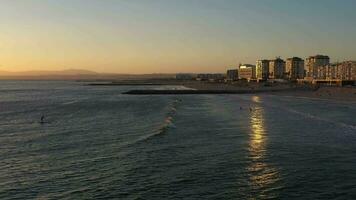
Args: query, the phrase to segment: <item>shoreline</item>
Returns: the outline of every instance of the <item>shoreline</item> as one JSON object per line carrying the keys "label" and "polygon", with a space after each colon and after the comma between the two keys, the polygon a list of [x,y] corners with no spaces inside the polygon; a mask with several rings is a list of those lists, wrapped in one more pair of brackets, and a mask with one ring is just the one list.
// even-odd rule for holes
{"label": "shoreline", "polygon": [[278,85],[278,84],[271,86],[266,86],[260,83],[241,83],[237,84],[219,83],[204,82],[192,81],[177,81],[173,82],[168,82],[164,84],[160,83],[162,85],[170,85],[181,86],[187,89],[134,89],[123,93],[123,94],[134,95],[192,95],[197,94],[195,95],[206,94],[246,94],[267,93],[287,91],[294,91],[302,89],[302,90],[307,89],[309,90],[309,88],[298,88],[293,85],[285,84]]}
{"label": "shoreline", "polygon": [[89,86],[161,86],[166,85],[168,84],[152,83],[90,83],[86,85]]}
{"label": "shoreline", "polygon": [[305,98],[317,100],[326,100],[338,102],[342,103],[343,102],[351,102],[356,103],[356,88],[354,87],[322,87],[315,91],[300,91],[290,92],[292,91],[278,92],[277,92],[272,95],[281,96],[285,96],[297,98]]}
{"label": "shoreline", "polygon": [[310,98],[318,100],[331,100],[341,102],[356,102],[356,87],[333,87],[323,86],[319,87],[291,84],[278,84],[268,85],[264,83],[249,83],[245,82],[229,83],[217,83],[194,81],[180,81],[168,79],[151,79],[147,80],[136,80],[118,81],[99,83],[88,83],[87,86],[109,86],[107,87],[116,86],[182,86],[188,89],[135,89],[122,93],[129,95],[191,95],[214,94],[270,94],[278,96],[287,96],[299,98]]}
{"label": "shoreline", "polygon": [[258,90],[254,91],[250,90],[191,90],[187,89],[189,90],[131,90],[127,92],[122,93],[124,94],[135,95],[177,95],[202,94],[246,94],[263,93],[274,92],[278,92],[281,90],[268,90],[270,91]]}

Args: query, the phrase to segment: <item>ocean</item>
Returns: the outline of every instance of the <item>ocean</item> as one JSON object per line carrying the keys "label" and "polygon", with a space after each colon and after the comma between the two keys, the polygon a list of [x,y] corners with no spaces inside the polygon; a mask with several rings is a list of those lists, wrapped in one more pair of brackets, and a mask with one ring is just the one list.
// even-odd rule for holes
{"label": "ocean", "polygon": [[[131,89],[154,88],[159,90],[161,86],[129,87],[122,86],[117,87],[85,86],[82,82],[60,81],[0,81],[0,199],[182,199],[356,199],[356,104],[352,103],[266,94],[250,95],[203,95],[129,96],[121,93]],[[45,116],[44,123],[40,123],[41,115]]]}

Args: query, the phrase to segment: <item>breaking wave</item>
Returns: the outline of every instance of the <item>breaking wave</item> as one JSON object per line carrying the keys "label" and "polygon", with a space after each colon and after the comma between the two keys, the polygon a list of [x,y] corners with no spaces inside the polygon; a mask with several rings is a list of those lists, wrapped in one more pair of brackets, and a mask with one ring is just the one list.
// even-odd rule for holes
{"label": "breaking wave", "polygon": [[285,108],[285,110],[292,113],[297,114],[306,118],[307,118],[311,119],[325,122],[329,123],[349,129],[356,130],[356,126],[355,125],[347,124],[342,122],[338,122],[333,120],[323,118],[313,115],[309,113],[301,112],[293,109],[287,108]]}
{"label": "breaking wave", "polygon": [[151,139],[160,135],[162,135],[169,131],[171,129],[175,129],[176,127],[176,125],[174,123],[174,118],[177,112],[178,103],[182,101],[180,99],[176,99],[170,104],[167,110],[168,110],[165,118],[162,124],[152,133],[144,136],[140,138],[133,143],[136,143],[146,141]]}

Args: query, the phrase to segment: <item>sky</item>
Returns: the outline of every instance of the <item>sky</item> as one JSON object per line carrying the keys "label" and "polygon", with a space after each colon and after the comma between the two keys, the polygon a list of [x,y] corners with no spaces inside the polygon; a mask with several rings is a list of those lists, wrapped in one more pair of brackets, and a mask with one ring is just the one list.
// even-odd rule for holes
{"label": "sky", "polygon": [[241,63],[255,63],[257,59],[270,59],[280,56],[284,58],[296,56],[304,58],[311,55],[320,54],[330,55],[332,61],[356,60],[356,0],[350,0],[2,0],[0,7],[0,70],[11,71],[79,69],[93,70],[99,72],[140,74],[145,73],[208,72],[222,72]]}

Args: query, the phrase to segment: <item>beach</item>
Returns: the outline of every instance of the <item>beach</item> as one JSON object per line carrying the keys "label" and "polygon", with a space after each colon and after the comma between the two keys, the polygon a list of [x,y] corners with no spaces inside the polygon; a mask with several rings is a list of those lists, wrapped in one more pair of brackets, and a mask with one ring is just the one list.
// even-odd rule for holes
{"label": "beach", "polygon": [[282,96],[292,96],[300,98],[311,98],[323,100],[328,100],[356,102],[356,87],[338,87],[324,86],[302,85],[287,83],[276,83],[270,84],[266,83],[246,82],[224,83],[203,81],[182,81],[171,79],[150,79],[146,80],[139,80],[119,81],[99,83],[89,83],[88,86],[167,86],[184,86],[179,89],[135,89],[124,92],[125,94],[142,95],[146,95],[150,94],[155,95],[170,95],[175,94],[179,95],[186,94],[243,94],[264,93]]}
{"label": "beach", "polygon": [[328,100],[337,101],[344,102],[342,101],[349,102],[356,102],[356,88],[354,87],[322,87],[314,91],[312,90],[303,90],[289,91],[285,91],[275,92],[274,95],[287,96],[293,96],[297,98],[310,98],[322,100]]}
{"label": "beach", "polygon": [[317,88],[311,86],[307,86],[288,84],[277,84],[273,86],[264,86],[264,84],[254,83],[249,83],[245,85],[222,84],[216,83],[209,83],[189,82],[189,83],[182,84],[186,87],[191,88],[198,90],[217,90],[234,91],[234,90],[255,92],[258,93],[262,92],[267,93],[273,93],[273,95],[290,96],[320,99],[323,100],[330,100],[341,101],[356,102],[356,87],[335,87],[321,86]]}

